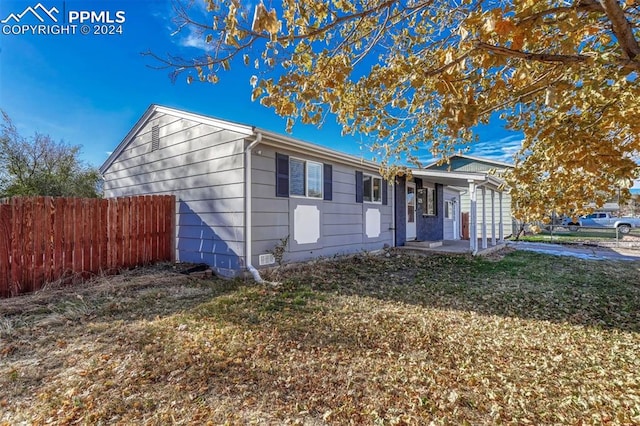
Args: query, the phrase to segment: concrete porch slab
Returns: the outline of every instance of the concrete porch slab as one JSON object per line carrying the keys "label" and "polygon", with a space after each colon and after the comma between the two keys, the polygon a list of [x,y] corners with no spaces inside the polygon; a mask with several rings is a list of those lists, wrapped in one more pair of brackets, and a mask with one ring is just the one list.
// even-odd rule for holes
{"label": "concrete porch slab", "polygon": [[[469,240],[442,240],[434,243],[441,243],[434,246],[429,246],[435,241],[426,241],[422,242],[410,241],[405,243],[405,246],[395,247],[398,249],[419,252],[444,253],[455,254],[471,254]],[[494,246],[489,246],[485,249],[479,249],[476,255],[479,256],[484,256],[506,247],[505,242],[499,242]],[[478,247],[481,247],[481,242],[479,239],[478,243]]]}

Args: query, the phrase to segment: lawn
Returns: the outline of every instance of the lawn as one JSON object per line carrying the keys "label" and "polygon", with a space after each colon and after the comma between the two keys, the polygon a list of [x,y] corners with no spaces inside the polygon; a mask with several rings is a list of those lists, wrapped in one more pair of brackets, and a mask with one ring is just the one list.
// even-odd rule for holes
{"label": "lawn", "polygon": [[279,286],[196,278],[175,273],[170,265],[134,270],[115,277],[100,277],[82,287],[59,288],[0,302],[0,423],[67,424],[339,424],[588,424],[640,424],[640,263],[587,261],[517,251],[501,253],[489,259],[462,256],[364,255],[289,268],[278,273]]}

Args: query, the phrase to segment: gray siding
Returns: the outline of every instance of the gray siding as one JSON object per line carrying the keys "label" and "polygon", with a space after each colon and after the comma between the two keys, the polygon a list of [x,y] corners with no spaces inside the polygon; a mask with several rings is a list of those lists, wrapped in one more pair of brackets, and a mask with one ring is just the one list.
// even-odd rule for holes
{"label": "gray siding", "polygon": [[[507,193],[503,193],[503,211],[502,215],[503,231],[505,238],[512,234],[512,223],[513,221],[511,213],[511,196]],[[485,211],[487,227],[487,232],[488,238],[492,238],[491,195],[491,191],[486,189],[485,196]],[[477,215],[478,237],[482,237],[482,191],[478,188],[477,195]],[[496,191],[494,198],[496,238],[499,238],[499,225],[500,221],[499,204],[499,195]],[[470,212],[470,198],[467,190],[461,197],[461,212]]]}
{"label": "gray siding", "polygon": [[[259,268],[259,255],[267,253],[277,245],[280,239],[289,236],[289,242],[284,261],[300,261],[319,257],[381,249],[385,244],[392,245],[392,214],[391,210],[392,186],[388,185],[388,205],[355,202],[355,168],[317,158],[303,156],[282,150],[276,152],[308,160],[332,165],[332,201],[299,197],[276,197],[275,178],[275,148],[260,145],[252,150],[252,205],[253,265]],[[319,215],[319,235],[316,242],[299,244],[294,237],[296,211]],[[367,234],[367,218],[380,220],[378,237],[370,238]],[[372,230],[369,235],[375,235]]]}
{"label": "gray siding", "polygon": [[[176,258],[180,261],[207,263],[223,274],[229,274],[241,267],[244,254],[244,181],[243,160],[244,136],[238,133],[167,114],[155,112],[104,174],[105,181],[104,188],[107,197],[153,194],[174,194],[177,200]],[[159,149],[152,150],[152,128],[156,124],[159,128]]]}
{"label": "gray siding", "polygon": [[[490,170],[495,170],[497,176],[502,176],[505,168],[489,161],[486,162],[468,158],[452,156],[449,166],[448,164],[429,167],[438,170],[448,170],[464,172],[487,172]],[[502,220],[504,237],[511,235],[513,231],[513,218],[511,212],[511,197],[506,191],[503,195],[503,211]],[[492,238],[491,205],[491,194],[487,190],[485,201],[485,210],[488,238]],[[482,206],[481,191],[478,190],[477,202],[478,206],[477,215],[478,220],[477,224],[479,238],[482,234]],[[461,197],[461,212],[470,212],[470,198],[468,192],[464,192]],[[496,192],[495,197],[495,216],[496,238],[500,237],[498,228],[500,223],[498,194]]]}

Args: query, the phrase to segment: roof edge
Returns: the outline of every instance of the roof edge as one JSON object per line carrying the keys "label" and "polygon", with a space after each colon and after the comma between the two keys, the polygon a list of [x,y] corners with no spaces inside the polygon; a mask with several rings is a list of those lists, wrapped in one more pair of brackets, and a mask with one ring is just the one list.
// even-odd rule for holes
{"label": "roof edge", "polygon": [[354,166],[366,168],[372,170],[379,170],[380,166],[378,163],[348,154],[295,138],[260,128],[254,128],[255,133],[261,133],[263,136],[262,144],[277,147],[285,147],[293,151],[309,154],[322,157],[329,158],[335,161]]}
{"label": "roof edge", "polygon": [[254,134],[254,127],[225,120],[217,119],[204,115],[189,112],[156,104],[151,104],[142,115],[123,139],[105,161],[99,168],[100,173],[104,174],[123,151],[131,142],[140,129],[147,123],[149,119],[154,113],[159,112],[194,121],[237,132],[249,136]]}
{"label": "roof edge", "polygon": [[[463,158],[471,160],[494,164],[500,166],[510,168],[514,168],[516,165],[509,163],[484,157],[473,156],[464,154],[453,154],[448,158],[455,158],[453,157]],[[423,168],[427,169],[436,166],[440,160],[437,160],[430,163],[423,167]]]}

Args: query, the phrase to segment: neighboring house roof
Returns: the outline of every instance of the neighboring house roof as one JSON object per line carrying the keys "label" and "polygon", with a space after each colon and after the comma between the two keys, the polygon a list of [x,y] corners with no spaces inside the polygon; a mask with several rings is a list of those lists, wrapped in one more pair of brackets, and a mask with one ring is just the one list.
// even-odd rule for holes
{"label": "neighboring house roof", "polygon": [[438,164],[438,161],[433,162],[425,166],[424,169],[448,170],[473,169],[473,171],[487,171],[490,169],[497,169],[514,168],[513,164],[482,157],[477,157],[461,154],[456,154],[449,157],[449,163]]}
{"label": "neighboring house roof", "polygon": [[338,162],[375,171],[380,168],[377,163],[336,151],[314,144],[253,126],[215,118],[200,114],[191,113],[183,110],[153,104],[149,107],[99,169],[101,173],[105,173],[122,152],[132,141],[139,131],[156,112],[168,114],[181,118],[209,125],[242,134],[249,138],[257,138],[259,134],[262,135],[262,144],[289,150],[303,154],[322,157]]}

